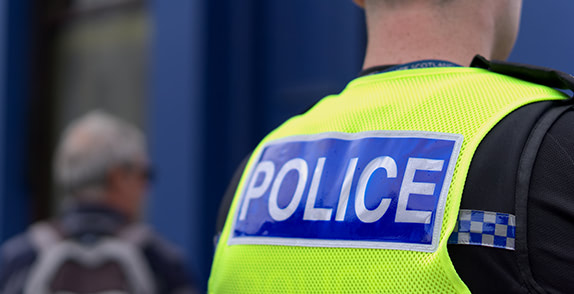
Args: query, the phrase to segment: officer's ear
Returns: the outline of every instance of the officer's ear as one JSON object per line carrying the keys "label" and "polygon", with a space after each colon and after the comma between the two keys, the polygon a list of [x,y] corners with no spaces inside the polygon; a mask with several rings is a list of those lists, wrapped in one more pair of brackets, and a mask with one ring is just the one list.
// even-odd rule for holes
{"label": "officer's ear", "polygon": [[365,0],[353,0],[355,4],[361,7],[362,8],[364,8]]}

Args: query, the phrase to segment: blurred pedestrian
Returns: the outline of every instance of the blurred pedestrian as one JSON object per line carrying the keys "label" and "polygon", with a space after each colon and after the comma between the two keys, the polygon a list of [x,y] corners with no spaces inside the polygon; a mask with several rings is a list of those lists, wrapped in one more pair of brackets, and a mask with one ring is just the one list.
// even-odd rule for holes
{"label": "blurred pedestrian", "polygon": [[103,111],[93,111],[76,120],[66,129],[56,152],[54,163],[55,180],[65,194],[62,213],[52,220],[36,223],[25,233],[10,240],[2,246],[0,260],[0,292],[5,294],[20,293],[194,293],[194,285],[176,248],[160,237],[142,222],[141,215],[147,188],[152,175],[144,135],[135,127]]}

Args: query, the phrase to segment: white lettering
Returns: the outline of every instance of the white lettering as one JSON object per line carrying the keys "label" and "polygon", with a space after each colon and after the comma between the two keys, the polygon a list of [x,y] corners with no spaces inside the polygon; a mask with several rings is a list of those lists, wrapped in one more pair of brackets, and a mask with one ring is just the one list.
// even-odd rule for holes
{"label": "white lettering", "polygon": [[339,198],[335,221],[344,221],[344,217],[345,217],[348,204],[349,197],[351,189],[352,182],[355,172],[358,160],[358,158],[356,157],[350,160],[346,173],[342,186],[341,191]]}
{"label": "white lettering", "polygon": [[437,172],[442,170],[444,162],[444,160],[435,160],[419,158],[409,158],[405,172],[399,195],[397,211],[395,219],[395,222],[430,224],[432,213],[431,211],[407,210],[407,206],[410,194],[426,195],[433,196],[435,188],[435,183],[430,183],[414,182],[414,177],[417,170],[426,171],[432,171]]}
{"label": "white lettering", "polygon": [[387,156],[384,156],[373,159],[366,167],[360,177],[356,193],[355,204],[355,211],[358,218],[365,223],[373,223],[380,219],[387,211],[392,200],[388,198],[383,198],[377,208],[373,210],[366,209],[365,198],[367,185],[373,173],[378,169],[382,168],[386,170],[387,174],[387,178],[396,178],[397,174],[397,165],[393,158]]}
{"label": "white lettering", "polygon": [[317,163],[311,183],[308,197],[306,203],[303,220],[317,221],[319,220],[326,221],[330,221],[332,213],[332,209],[322,208],[315,208],[315,204],[320,183],[326,158],[324,157],[320,157],[317,162]]}
{"label": "white lettering", "polygon": [[[301,200],[306,184],[308,176],[308,166],[305,160],[300,158],[296,158],[285,163],[278,173],[276,179],[274,180],[270,195],[268,206],[271,217],[276,221],[283,221],[289,218],[296,210]],[[279,189],[285,177],[290,171],[296,171],[298,174],[298,182],[293,197],[288,205],[284,208],[280,208],[277,201],[278,197]]]}
{"label": "white lettering", "polygon": [[[240,220],[244,220],[246,216],[249,204],[251,200],[261,197],[265,192],[268,188],[274,176],[275,170],[275,166],[273,162],[269,161],[263,161],[257,165],[254,171],[247,189],[245,194],[245,198],[241,209]],[[256,182],[262,172],[264,175],[263,181],[260,186],[255,187]]]}

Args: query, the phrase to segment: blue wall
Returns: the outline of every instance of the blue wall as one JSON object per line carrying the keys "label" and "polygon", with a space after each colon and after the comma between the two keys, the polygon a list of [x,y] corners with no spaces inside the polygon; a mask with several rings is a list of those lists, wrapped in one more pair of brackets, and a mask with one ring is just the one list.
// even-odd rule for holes
{"label": "blue wall", "polygon": [[153,44],[154,59],[152,63],[151,88],[151,99],[148,106],[149,111],[151,150],[154,166],[158,174],[148,206],[150,220],[161,233],[186,250],[186,254],[195,261],[191,269],[198,275],[205,271],[197,262],[205,253],[199,240],[204,237],[203,231],[205,216],[203,212],[205,187],[202,182],[201,164],[203,160],[205,146],[201,143],[205,128],[204,97],[204,64],[202,56],[204,52],[203,12],[205,5],[204,1],[180,1],[176,4],[170,1],[158,1],[151,2],[151,11],[155,27],[155,37]]}
{"label": "blue wall", "polygon": [[31,41],[30,26],[31,6],[29,0],[16,0],[14,1],[0,1],[0,243],[7,238],[25,229],[30,220],[27,160],[28,150],[27,129],[30,80],[30,57]]}
{"label": "blue wall", "polygon": [[519,36],[513,52],[509,59],[514,62],[527,63],[550,67],[574,74],[574,39],[572,39],[572,22],[570,14],[574,9],[574,1],[568,0],[545,1],[531,0],[525,0],[523,5],[522,24]]}

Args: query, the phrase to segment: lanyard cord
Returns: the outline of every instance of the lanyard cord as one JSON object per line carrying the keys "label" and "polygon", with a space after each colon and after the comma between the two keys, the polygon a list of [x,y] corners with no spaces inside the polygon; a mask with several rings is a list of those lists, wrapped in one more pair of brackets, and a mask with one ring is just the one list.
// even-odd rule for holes
{"label": "lanyard cord", "polygon": [[365,76],[382,73],[402,70],[417,69],[439,67],[462,67],[459,65],[448,61],[438,60],[423,60],[419,61],[403,64],[397,65],[385,65],[372,67],[365,70],[360,73],[359,76]]}

